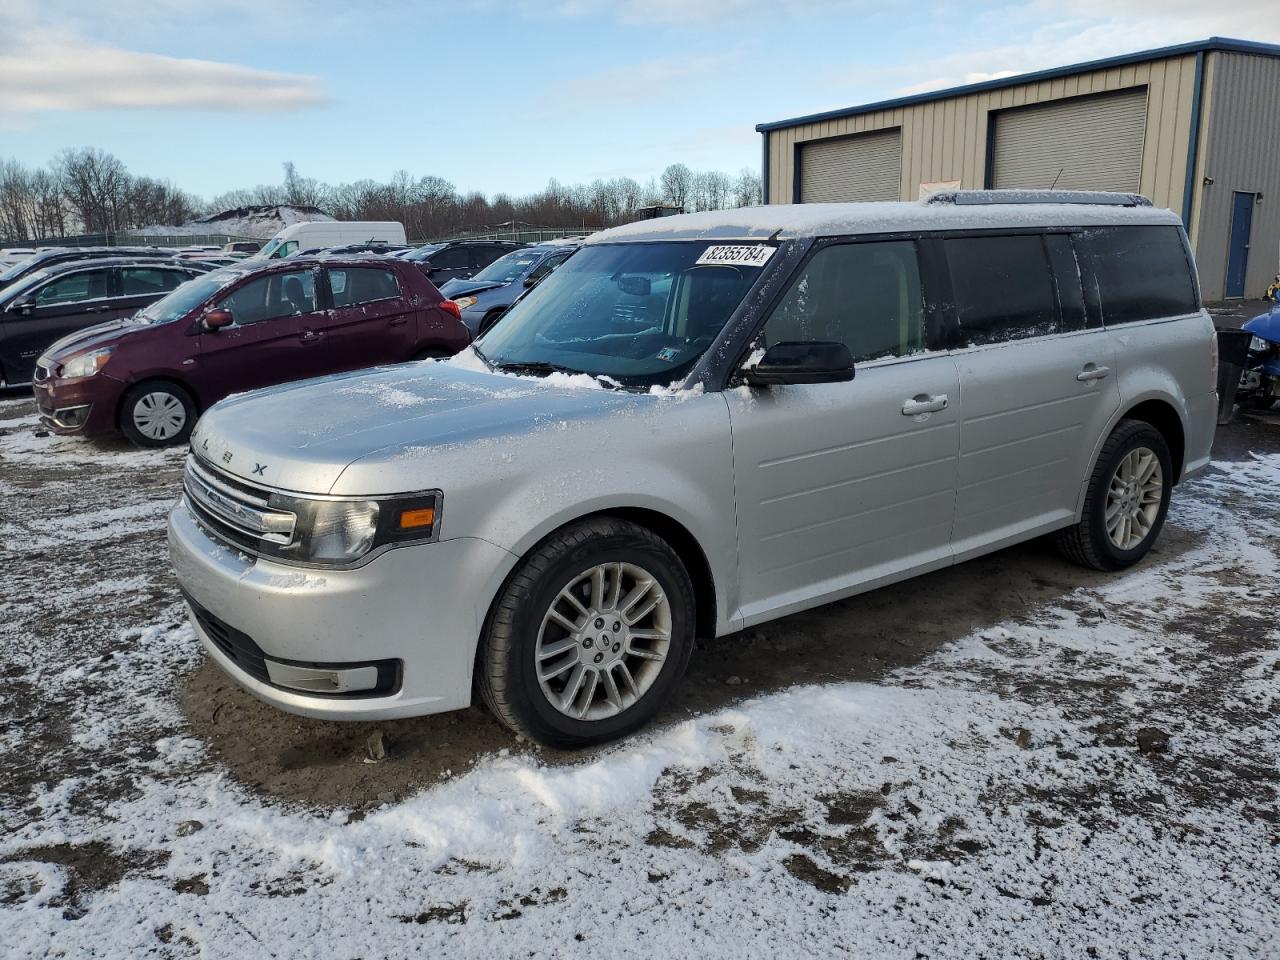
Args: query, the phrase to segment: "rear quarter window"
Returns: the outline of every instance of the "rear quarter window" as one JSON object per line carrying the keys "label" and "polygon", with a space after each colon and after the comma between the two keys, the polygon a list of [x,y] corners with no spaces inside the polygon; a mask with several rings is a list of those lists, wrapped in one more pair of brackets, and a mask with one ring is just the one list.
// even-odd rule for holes
{"label": "rear quarter window", "polygon": [[958,237],[945,239],[945,248],[960,329],[961,346],[975,346],[1048,335],[1060,332],[1055,291],[1043,240],[1040,235]]}
{"label": "rear quarter window", "polygon": [[329,269],[328,274],[335,307],[349,306],[381,300],[399,298],[400,290],[397,278],[393,271],[369,268],[347,268],[345,269]]}
{"label": "rear quarter window", "polygon": [[1174,225],[1102,227],[1083,231],[1074,237],[1079,260],[1087,266],[1091,277],[1087,282],[1100,307],[1104,324],[1115,325],[1195,313],[1200,309],[1198,293],[1180,229]]}

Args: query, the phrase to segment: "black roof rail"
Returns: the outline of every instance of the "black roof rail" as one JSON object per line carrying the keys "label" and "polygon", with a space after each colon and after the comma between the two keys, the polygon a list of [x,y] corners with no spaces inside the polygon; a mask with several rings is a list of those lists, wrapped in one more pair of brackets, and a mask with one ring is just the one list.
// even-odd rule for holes
{"label": "black roof rail", "polygon": [[925,200],[925,204],[940,205],[1049,204],[1103,205],[1131,207],[1151,207],[1151,201],[1140,194],[1097,191],[1007,189],[1003,190],[964,190],[944,191],[933,194]]}

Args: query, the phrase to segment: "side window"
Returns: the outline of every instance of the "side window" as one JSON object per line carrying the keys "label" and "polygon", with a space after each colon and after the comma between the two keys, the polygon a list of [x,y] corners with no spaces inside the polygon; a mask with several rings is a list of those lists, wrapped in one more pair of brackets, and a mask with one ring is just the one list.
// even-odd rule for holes
{"label": "side window", "polygon": [[1076,236],[1077,251],[1090,267],[1105,325],[1113,325],[1194,313],[1201,308],[1183,243],[1181,230],[1174,225],[1106,227],[1086,230]]}
{"label": "side window", "polygon": [[1081,274],[1071,238],[1064,234],[1051,234],[1044,237],[1053,274],[1062,327],[1065,332],[1085,329],[1090,324],[1084,301]]}
{"label": "side window", "polygon": [[846,343],[856,362],[891,356],[904,356],[924,349],[923,296],[915,242],[895,241],[832,245],[816,253],[802,269],[764,326],[764,346],[786,341],[832,341]]}
{"label": "side window", "polygon": [[307,270],[265,275],[238,288],[220,302],[219,306],[231,310],[236,326],[245,326],[281,317],[315,312],[314,272]]}
{"label": "side window", "polygon": [[122,272],[124,296],[134,296],[157,295],[174,289],[189,277],[180,271],[148,268],[124,268]]}
{"label": "side window", "polygon": [[40,288],[36,295],[37,306],[50,306],[106,298],[108,294],[108,270],[89,270],[67,275],[54,280]]}
{"label": "side window", "polygon": [[430,266],[445,269],[469,269],[471,265],[471,256],[466,247],[456,246],[441,250],[430,258]]}
{"label": "side window", "polygon": [[562,263],[570,255],[567,253],[549,257],[540,264],[532,271],[527,279],[535,283],[540,281]]}
{"label": "side window", "polygon": [[478,268],[483,268],[509,252],[511,252],[510,249],[494,245],[494,246],[482,245],[473,249],[474,265]]}
{"label": "side window", "polygon": [[945,248],[959,320],[961,341],[964,346],[990,344],[1051,334],[1059,331],[1054,289],[1042,238],[1038,235],[1019,236],[959,237],[945,240]]}
{"label": "side window", "polygon": [[396,276],[393,271],[368,268],[351,268],[347,269],[328,269],[328,274],[335,308],[382,300],[398,298],[401,294]]}

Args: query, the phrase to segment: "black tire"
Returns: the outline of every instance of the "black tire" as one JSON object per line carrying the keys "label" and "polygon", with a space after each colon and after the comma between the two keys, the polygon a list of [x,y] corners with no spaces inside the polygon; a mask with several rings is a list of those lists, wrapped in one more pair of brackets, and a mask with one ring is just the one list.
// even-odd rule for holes
{"label": "black tire", "polygon": [[[683,677],[694,645],[695,621],[693,587],[685,566],[667,543],[646,528],[614,518],[597,518],[568,526],[545,539],[523,559],[496,599],[485,626],[477,662],[478,687],[485,704],[507,726],[530,740],[555,748],[575,748],[609,741],[624,736],[650,721]],[[632,704],[613,716],[583,721],[561,712],[547,698],[537,676],[536,648],[543,618],[562,589],[596,565],[615,562],[638,565],[656,581],[670,605],[671,635],[665,658],[647,689]]]}
{"label": "black tire", "polygon": [[437,348],[426,348],[419,351],[414,355],[413,360],[418,361],[429,359],[446,359],[452,355],[448,351]]}
{"label": "black tire", "polygon": [[[136,445],[145,448],[153,448],[176,445],[187,441],[199,415],[194,399],[186,389],[169,381],[152,380],[138,384],[127,392],[121,404],[118,425],[123,434]],[[163,436],[148,436],[138,425],[135,419],[136,408],[146,401],[146,397],[169,396],[181,406],[184,418],[180,429],[171,435]]]}
{"label": "black tire", "polygon": [[[1129,567],[1144,557],[1158,537],[1166,517],[1172,490],[1173,474],[1172,458],[1165,437],[1150,424],[1135,420],[1121,420],[1104,444],[1090,479],[1080,522],[1058,533],[1057,547],[1066,558],[1079,565],[1102,571],[1115,571]],[[1106,527],[1106,510],[1108,494],[1112,479],[1124,457],[1134,450],[1145,447],[1156,454],[1162,473],[1161,498],[1155,519],[1143,540],[1131,549],[1122,549],[1110,539]]]}
{"label": "black tire", "polygon": [[478,327],[477,337],[482,336],[498,322],[507,311],[507,307],[491,310],[485,314]]}

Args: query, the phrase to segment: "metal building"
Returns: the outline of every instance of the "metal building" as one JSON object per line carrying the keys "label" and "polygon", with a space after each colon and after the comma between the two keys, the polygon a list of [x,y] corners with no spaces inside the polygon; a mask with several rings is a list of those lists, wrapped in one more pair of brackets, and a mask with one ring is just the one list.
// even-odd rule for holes
{"label": "metal building", "polygon": [[1195,249],[1206,301],[1259,296],[1280,268],[1280,46],[1221,37],[762,125],[764,197],[771,203],[914,199],[947,188],[1062,188],[1137,192],[1181,214]]}

